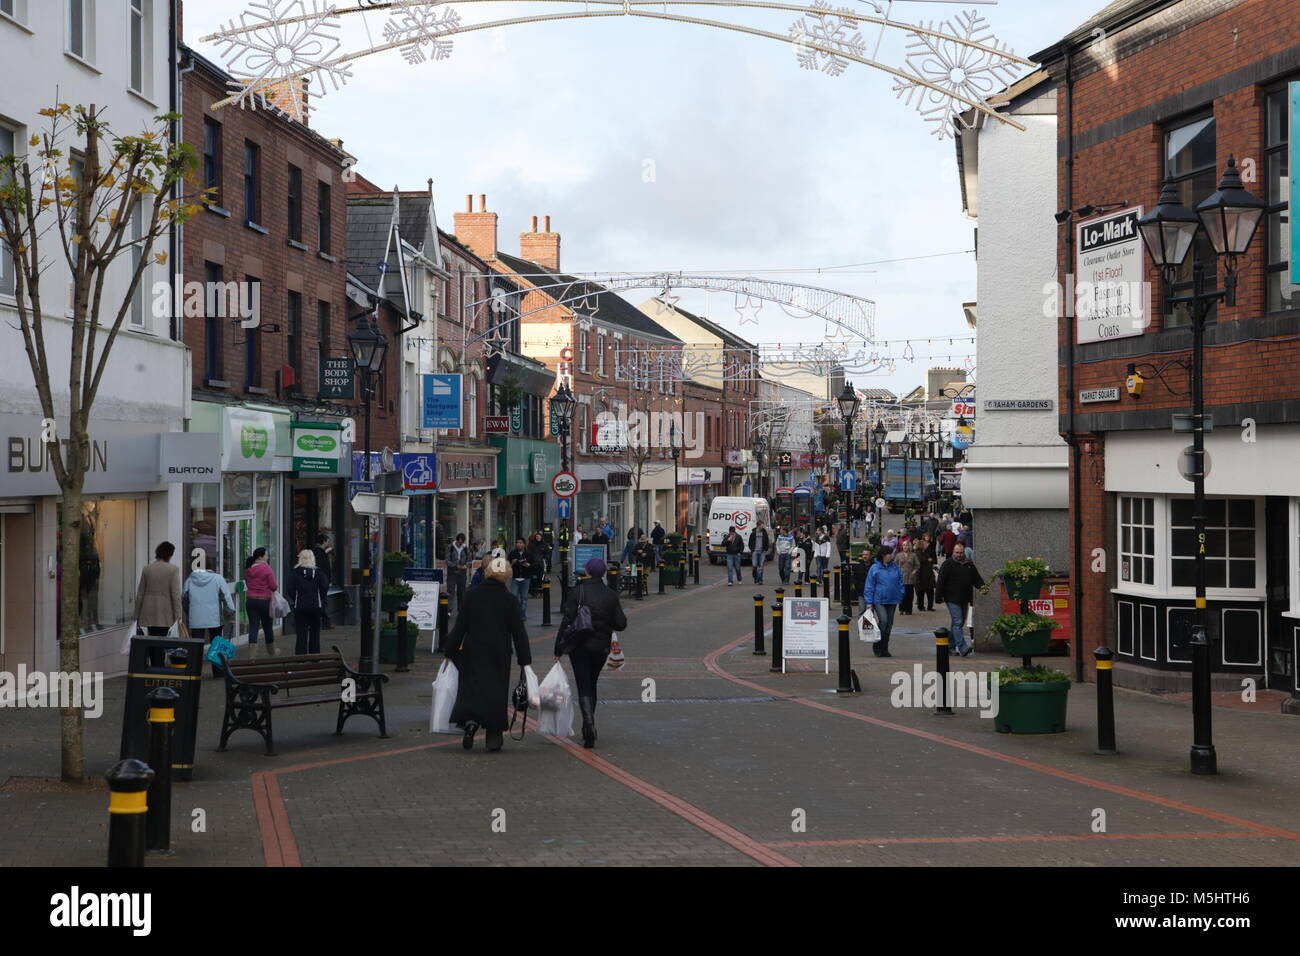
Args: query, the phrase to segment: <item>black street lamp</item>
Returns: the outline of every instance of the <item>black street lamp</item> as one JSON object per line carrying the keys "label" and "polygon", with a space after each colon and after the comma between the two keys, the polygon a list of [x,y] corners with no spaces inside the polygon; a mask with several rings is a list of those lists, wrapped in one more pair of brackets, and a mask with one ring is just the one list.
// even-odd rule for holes
{"label": "black street lamp", "polygon": [[881,491],[884,485],[884,445],[888,432],[883,422],[878,420],[871,433],[875,441],[875,456],[877,472],[876,491],[876,498],[882,497]]}
{"label": "black street lamp", "polygon": [[[389,343],[371,321],[358,326],[347,338],[360,379],[361,393],[364,403],[364,479],[368,481],[372,479],[371,458],[371,408],[375,393],[375,383],[384,361]],[[365,531],[361,556],[362,585],[360,590],[361,616],[359,669],[366,673],[374,672],[375,642],[373,611],[373,584],[370,555],[371,544],[370,519],[368,514],[365,519]]]}
{"label": "black street lamp", "polygon": [[[569,440],[573,416],[578,403],[565,381],[550,399],[550,410],[557,427],[561,456],[561,470],[567,473],[570,469]],[[569,557],[572,539],[573,505],[572,500],[570,504],[569,518],[561,522],[560,548],[562,567],[561,589],[563,602],[567,598],[570,576]]]}
{"label": "black street lamp", "polygon": [[[1204,386],[1204,326],[1211,307],[1221,299],[1228,306],[1235,305],[1238,257],[1246,252],[1266,207],[1265,201],[1243,189],[1234,158],[1230,156],[1217,191],[1198,206],[1195,215],[1180,203],[1176,185],[1166,178],[1156,207],[1138,220],[1139,231],[1153,263],[1160,268],[1163,282],[1162,300],[1167,312],[1181,303],[1190,307],[1193,330],[1193,354],[1191,371],[1193,439],[1191,469],[1194,493],[1195,571],[1195,606],[1192,632],[1193,706],[1194,739],[1190,752],[1190,769],[1193,774],[1217,774],[1217,758],[1212,738],[1210,652],[1207,627],[1205,529]],[[1205,264],[1195,258],[1193,268],[1193,290],[1190,295],[1172,296],[1172,286],[1179,268],[1184,264],[1200,228],[1204,228],[1216,255],[1224,260],[1225,274],[1222,289],[1206,290]]]}
{"label": "black street lamp", "polygon": [[[845,444],[846,448],[845,467],[852,469],[854,465],[853,458],[853,434],[854,420],[860,403],[856,392],[850,383],[846,381],[843,389],[837,400],[840,412],[845,424]],[[854,492],[849,490],[847,506],[851,513],[853,506]]]}
{"label": "black street lamp", "polygon": [[757,497],[764,497],[763,492],[763,467],[765,454],[767,450],[767,440],[763,435],[759,435],[754,439],[753,448],[758,464]]}

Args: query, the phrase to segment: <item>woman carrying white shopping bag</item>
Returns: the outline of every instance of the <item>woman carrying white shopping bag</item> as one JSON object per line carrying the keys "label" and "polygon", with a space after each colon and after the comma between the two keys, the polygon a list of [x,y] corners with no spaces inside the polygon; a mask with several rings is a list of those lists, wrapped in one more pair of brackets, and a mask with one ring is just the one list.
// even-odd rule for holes
{"label": "woman carrying white shopping bag", "polygon": [[613,637],[614,632],[626,630],[627,621],[617,593],[604,583],[606,564],[597,556],[586,563],[585,570],[588,577],[571,590],[564,604],[563,614],[554,649],[557,665],[564,654],[569,655],[574,674],[582,717],[583,747],[593,749],[596,739],[594,713],[597,701],[596,686],[600,672],[607,663],[612,667],[621,666],[622,650]]}

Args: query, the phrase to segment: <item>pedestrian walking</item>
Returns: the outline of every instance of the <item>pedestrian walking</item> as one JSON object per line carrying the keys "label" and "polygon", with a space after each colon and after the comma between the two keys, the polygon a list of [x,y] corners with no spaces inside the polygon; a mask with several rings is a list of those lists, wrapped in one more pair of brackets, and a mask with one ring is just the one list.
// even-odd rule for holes
{"label": "pedestrian walking", "polygon": [[938,547],[940,555],[946,558],[952,554],[957,541],[957,536],[950,524],[944,526],[944,530],[940,534],[937,540]]}
{"label": "pedestrian walking", "polygon": [[893,657],[889,652],[889,639],[896,609],[904,594],[903,576],[898,566],[894,562],[894,551],[883,545],[876,552],[876,559],[868,572],[863,592],[864,604],[873,607],[880,633],[880,640],[872,645],[874,655],[882,657]]}
{"label": "pedestrian walking", "polygon": [[932,540],[927,536],[923,536],[921,541],[915,552],[917,565],[915,591],[917,611],[934,610],[935,564],[935,557]]}
{"label": "pedestrian walking", "polygon": [[917,580],[918,570],[918,559],[916,551],[916,543],[908,541],[898,553],[896,562],[903,576],[904,590],[903,598],[899,609],[902,614],[910,616],[913,614],[913,603]]}
{"label": "pedestrian walking", "polygon": [[851,549],[851,541],[848,522],[840,522],[835,541],[836,547],[839,557],[839,564],[843,565],[848,563]]}
{"label": "pedestrian walking", "polygon": [[[329,533],[322,531],[317,535],[316,542],[311,549],[316,558],[317,568],[321,570],[332,583],[334,579],[334,571],[332,565],[332,552]],[[321,624],[323,630],[329,630],[334,628],[329,615],[328,599],[322,609]]]}
{"label": "pedestrian walking", "polygon": [[742,583],[741,570],[741,559],[745,546],[745,542],[737,532],[734,526],[729,526],[728,532],[724,539],[727,569],[727,580],[729,588],[733,583],[733,570],[736,583]]}
{"label": "pedestrian walking", "polygon": [[449,601],[454,603],[458,615],[464,600],[469,570],[473,557],[473,553],[467,544],[465,533],[458,533],[446,553]]}
{"label": "pedestrian walking", "polygon": [[330,583],[327,575],[316,566],[315,556],[311,550],[304,550],[299,553],[297,563],[289,576],[285,591],[285,597],[293,610],[295,631],[295,654],[320,654],[321,611],[325,604]]}
{"label": "pedestrian walking", "polygon": [[967,610],[972,603],[975,590],[984,587],[984,581],[973,563],[968,559],[963,545],[955,544],[951,560],[945,561],[939,570],[935,592],[935,600],[945,604],[950,614],[950,634],[960,656],[968,656],[974,647],[966,640],[965,625]]}
{"label": "pedestrian walking", "polygon": [[150,636],[166,636],[173,625],[180,621],[182,630],[185,626],[181,596],[182,591],[180,568],[170,563],[176,547],[168,541],[163,541],[155,548],[155,560],[142,570],[135,597],[134,615],[137,627]]}
{"label": "pedestrian walking", "polygon": [[776,550],[779,576],[782,584],[789,584],[791,580],[792,554],[795,547],[795,538],[788,527],[779,529],[776,541]]}
{"label": "pedestrian walking", "polygon": [[654,563],[656,567],[662,559],[663,548],[666,532],[659,521],[654,521],[654,527],[650,535],[650,539],[654,550]]}
{"label": "pedestrian walking", "polygon": [[803,557],[802,568],[804,576],[801,580],[804,584],[815,569],[815,543],[812,534],[807,531],[803,531],[799,540],[798,545]]}
{"label": "pedestrian walking", "polygon": [[881,546],[890,548],[892,552],[898,548],[898,535],[892,530],[884,532],[881,542]]}
{"label": "pedestrian walking", "polygon": [[516,589],[512,592],[507,584],[515,573],[506,557],[496,557],[488,562],[483,584],[466,592],[462,609],[450,631],[445,645],[447,657],[458,669],[458,690],[450,721],[464,729],[463,747],[472,750],[475,736],[480,727],[486,729],[486,749],[493,752],[501,750],[507,725],[506,717],[511,687],[511,650],[520,667],[531,665],[532,657]]}
{"label": "pedestrian walking", "polygon": [[534,532],[529,542],[528,547],[529,558],[532,570],[532,576],[530,584],[530,594],[540,594],[542,587],[542,581],[548,570],[550,559],[550,548],[540,532]]}
{"label": "pedestrian walking", "polygon": [[235,617],[235,603],[226,581],[221,575],[204,568],[192,572],[185,580],[181,595],[181,600],[188,629],[193,638],[209,642],[215,637],[223,635],[224,624]]}
{"label": "pedestrian walking", "polygon": [[259,627],[263,633],[268,654],[276,655],[271,607],[271,600],[278,587],[276,576],[269,563],[268,553],[266,547],[258,547],[247,560],[244,572],[245,596],[245,607],[249,622],[249,645],[251,657],[257,657],[257,640]]}
{"label": "pedestrian walking", "polygon": [[768,551],[771,546],[771,539],[765,524],[760,520],[755,528],[749,535],[748,543],[750,550],[752,575],[754,583],[761,585],[763,581],[764,564]]}
{"label": "pedestrian walking", "polygon": [[634,526],[628,532],[621,559],[624,564],[628,563],[636,547],[637,542],[641,535],[641,530]]}
{"label": "pedestrian walking", "polygon": [[[626,630],[627,620],[617,593],[604,583],[605,562],[597,556],[589,560],[586,566],[588,577],[571,590],[564,604],[561,626],[557,634],[554,652],[557,663],[564,654],[568,654],[576,683],[582,720],[583,747],[592,749],[596,741],[595,711],[598,702],[597,681],[610,653],[614,633]],[[591,630],[576,631],[579,607],[584,607],[590,612]]]}
{"label": "pedestrian walking", "polygon": [[796,546],[792,551],[791,572],[794,583],[801,585],[804,583],[805,566],[805,551],[800,547]]}
{"label": "pedestrian walking", "polygon": [[505,556],[512,570],[512,591],[515,596],[519,606],[519,612],[522,620],[526,620],[526,613],[529,594],[529,586],[532,573],[532,564],[526,542],[522,537],[515,541],[515,547]]}
{"label": "pedestrian walking", "polygon": [[831,556],[831,542],[825,528],[818,535],[814,547],[814,554],[816,562],[816,577],[818,581],[825,582]]}

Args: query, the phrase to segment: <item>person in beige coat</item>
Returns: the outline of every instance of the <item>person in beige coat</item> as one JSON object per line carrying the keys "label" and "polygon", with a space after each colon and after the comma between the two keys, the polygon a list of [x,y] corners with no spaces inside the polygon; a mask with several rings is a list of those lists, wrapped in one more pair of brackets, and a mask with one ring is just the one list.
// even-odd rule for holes
{"label": "person in beige coat", "polygon": [[910,616],[913,612],[913,600],[916,588],[919,565],[916,549],[919,544],[910,540],[900,546],[896,561],[903,575],[904,591],[904,596],[899,608],[900,613]]}
{"label": "person in beige coat", "polygon": [[172,625],[180,620],[183,633],[184,627],[181,594],[181,578],[180,569],[170,563],[176,547],[165,540],[155,550],[155,561],[143,568],[135,599],[135,617],[138,627],[151,636],[166,636]]}

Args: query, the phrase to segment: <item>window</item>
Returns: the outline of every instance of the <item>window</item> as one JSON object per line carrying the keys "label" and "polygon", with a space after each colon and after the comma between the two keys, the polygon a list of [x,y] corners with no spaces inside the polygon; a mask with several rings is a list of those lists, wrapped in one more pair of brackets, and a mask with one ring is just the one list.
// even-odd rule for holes
{"label": "window", "polygon": [[[1169,129],[1165,132],[1164,176],[1176,183],[1180,201],[1185,207],[1192,209],[1216,191],[1218,176],[1216,153],[1216,130],[1214,116],[1204,116]],[[1198,232],[1192,251],[1178,272],[1171,289],[1174,296],[1192,293],[1194,264],[1198,261],[1205,266],[1207,289],[1215,286],[1216,254],[1203,229]],[[1166,328],[1190,325],[1190,314],[1186,305],[1178,305],[1166,319]],[[1218,306],[1212,306],[1207,316],[1207,321],[1214,321]]]}
{"label": "window", "polygon": [[325,359],[329,356],[331,341],[331,331],[330,327],[331,315],[331,307],[329,302],[323,301],[318,301],[318,372],[324,369]]}
{"label": "window", "polygon": [[587,354],[589,346],[589,334],[588,330],[584,329],[579,332],[578,354],[579,362],[579,370],[583,372],[588,372],[588,359]]}
{"label": "window", "polygon": [[287,363],[294,371],[295,390],[301,388],[300,382],[302,374],[302,297],[300,293],[293,291],[288,291],[287,351]]}
{"label": "window", "polygon": [[82,503],[80,543],[80,604],[82,633],[92,633],[128,623],[133,615],[137,569],[144,564],[143,555],[137,553],[136,520],[147,522],[147,502],[125,499],[121,500],[87,500]]}
{"label": "window", "polygon": [[244,151],[244,190],[245,220],[247,224],[254,225],[258,224],[260,220],[260,146],[246,139]]}
{"label": "window", "polygon": [[291,164],[288,168],[288,239],[298,242],[302,242],[302,169]]}
{"label": "window", "polygon": [[92,0],[66,0],[67,30],[67,51],[82,60],[89,61],[93,60],[93,43],[94,27],[93,20],[94,6]]}
{"label": "window", "polygon": [[1120,572],[1119,577],[1121,581],[1147,585],[1155,585],[1155,502],[1153,498],[1122,496],[1120,500]]}
{"label": "window", "polygon": [[1264,172],[1267,180],[1266,197],[1268,204],[1264,232],[1266,247],[1266,311],[1271,312],[1289,309],[1300,309],[1300,286],[1290,282],[1290,218],[1289,201],[1290,189],[1289,152],[1291,132],[1289,128],[1290,105],[1288,88],[1284,86],[1266,96],[1266,143]]}
{"label": "window", "polygon": [[[1231,588],[1254,589],[1256,585],[1256,527],[1254,499],[1234,499],[1206,498],[1205,526],[1206,584],[1207,588]],[[1170,503],[1171,553],[1172,566],[1171,587],[1195,587],[1196,542],[1193,520],[1194,501],[1190,498],[1171,498]]]}
{"label": "window", "polygon": [[597,361],[596,374],[600,376],[605,376],[606,333],[602,330],[599,330],[597,340]]}
{"label": "window", "polygon": [[[223,366],[224,336],[221,316],[225,311],[217,306],[216,295],[205,295],[205,307],[208,312],[204,321],[204,383],[223,380]],[[221,266],[205,261],[204,270],[207,289],[211,290],[223,281],[223,270]]]}
{"label": "window", "polygon": [[[260,326],[244,328],[245,389],[260,388],[262,383],[261,354],[261,341]],[[260,280],[249,275],[245,280],[249,285],[250,291],[256,287],[260,287]]]}
{"label": "window", "polygon": [[[136,201],[131,214],[130,228],[131,250],[131,276],[138,269],[145,253],[142,241],[145,233],[144,219],[147,211],[144,201]],[[146,287],[150,285],[148,281],[150,272],[149,268],[146,264],[132,297],[130,311],[130,324],[142,329],[145,325],[145,304],[144,300]]]}
{"label": "window", "polygon": [[[16,261],[11,254],[7,245],[0,244],[0,294],[12,296],[16,293]],[[15,155],[18,138],[13,129],[0,125],[0,157]]]}
{"label": "window", "polygon": [[151,78],[150,37],[152,24],[151,9],[151,0],[129,0],[128,7],[129,60],[130,76],[130,89],[138,93],[146,94],[151,86]]}
{"label": "window", "polygon": [[321,181],[318,185],[318,243],[320,252],[329,254],[331,250],[331,213],[330,209],[331,197],[331,186]]}
{"label": "window", "polygon": [[0,13],[12,17],[16,17],[15,4],[15,0],[0,0]]}
{"label": "window", "polygon": [[467,384],[466,408],[464,414],[467,425],[464,437],[477,438],[478,402],[478,379],[472,374],[467,374],[466,378]]}
{"label": "window", "polygon": [[204,117],[204,141],[202,159],[203,189],[212,190],[208,195],[208,203],[218,207],[223,206],[222,181],[222,128],[221,124],[209,117]]}

